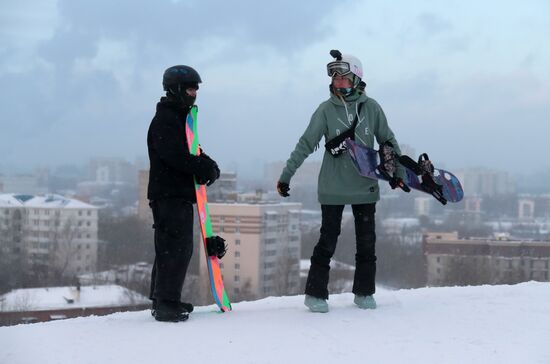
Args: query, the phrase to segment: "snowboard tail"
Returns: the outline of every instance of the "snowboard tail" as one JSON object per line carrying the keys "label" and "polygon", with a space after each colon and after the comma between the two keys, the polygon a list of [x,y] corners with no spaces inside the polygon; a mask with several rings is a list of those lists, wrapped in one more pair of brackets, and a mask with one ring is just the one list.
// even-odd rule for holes
{"label": "snowboard tail", "polygon": [[[210,216],[205,185],[198,184],[195,177],[195,187],[197,203],[197,207],[202,239],[206,257],[210,283],[210,286],[215,302],[223,312],[231,311],[231,304],[224,287],[218,256],[209,256],[207,248],[207,238],[214,236]],[[186,134],[189,151],[192,155],[198,156],[201,153],[197,131],[197,106],[193,106],[188,114],[186,121]]]}
{"label": "snowboard tail", "polygon": [[[458,202],[462,200],[464,196],[462,185],[456,176],[446,170],[434,168],[428,173],[421,165],[408,156],[402,156],[396,155],[396,159],[405,169],[406,175],[403,181],[406,185],[412,189],[418,190],[433,196],[443,204],[450,202]],[[380,156],[377,150],[358,144],[351,139],[347,139],[346,144],[349,154],[355,167],[360,175],[372,179],[390,181],[390,177],[379,168],[380,164]],[[423,156],[427,159],[427,155],[423,154]]]}

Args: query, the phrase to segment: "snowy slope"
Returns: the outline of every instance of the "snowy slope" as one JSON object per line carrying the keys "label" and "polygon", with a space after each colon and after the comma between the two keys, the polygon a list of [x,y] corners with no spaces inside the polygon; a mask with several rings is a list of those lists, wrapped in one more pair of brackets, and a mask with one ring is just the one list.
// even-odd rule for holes
{"label": "snowy slope", "polygon": [[154,321],[147,311],[0,328],[0,364],[57,363],[129,364],[148,363],[348,363],[542,363],[550,364],[550,283],[530,282],[512,286],[492,286],[441,288],[393,291],[380,291],[376,295],[380,307],[373,311],[362,311],[353,306],[351,294],[333,295],[329,301],[331,310],[328,314],[309,313],[302,304],[303,296],[273,298],[235,304],[233,313],[216,313],[214,306],[196,308],[189,321],[182,323],[161,323]]}

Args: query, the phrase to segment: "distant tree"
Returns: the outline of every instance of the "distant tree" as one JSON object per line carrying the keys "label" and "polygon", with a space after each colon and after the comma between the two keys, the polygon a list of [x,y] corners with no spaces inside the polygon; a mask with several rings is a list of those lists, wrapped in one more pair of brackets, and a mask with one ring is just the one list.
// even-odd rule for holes
{"label": "distant tree", "polygon": [[130,264],[138,262],[145,262],[152,263],[154,259],[153,230],[150,224],[144,222],[137,217],[131,216],[132,217],[112,218],[101,218],[99,221],[99,239],[106,244],[104,261],[99,263],[103,266]]}
{"label": "distant tree", "polygon": [[493,275],[491,269],[491,260],[487,257],[482,257],[460,256],[458,255],[449,257],[444,267],[444,272],[442,280],[442,285],[448,285],[452,286],[456,285],[460,286],[489,284],[493,283]]}
{"label": "distant tree", "polygon": [[20,210],[13,210],[0,217],[0,294],[7,292],[15,288],[28,286],[31,280],[31,275],[27,265],[27,250],[25,246],[27,231],[25,227],[25,220],[24,211]]}
{"label": "distant tree", "polygon": [[69,270],[71,263],[79,253],[78,246],[75,241],[77,237],[78,231],[77,221],[75,216],[71,216],[64,221],[57,214],[53,220],[54,228],[51,233],[52,234],[51,239],[53,243],[51,246],[51,254],[55,263],[51,268],[54,276],[59,279],[66,277],[70,274]]}
{"label": "distant tree", "polygon": [[276,270],[274,278],[274,289],[276,297],[285,295],[296,294],[299,287],[293,284],[295,282],[297,283],[299,279],[299,260],[291,256],[289,248],[285,247],[280,253],[276,261]]}

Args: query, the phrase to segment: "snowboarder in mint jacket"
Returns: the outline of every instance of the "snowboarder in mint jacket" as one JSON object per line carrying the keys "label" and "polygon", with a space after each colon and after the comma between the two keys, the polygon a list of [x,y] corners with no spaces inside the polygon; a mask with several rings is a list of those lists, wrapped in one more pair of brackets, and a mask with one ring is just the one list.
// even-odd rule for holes
{"label": "snowboarder in mint jacket", "polygon": [[[375,227],[375,206],[380,197],[377,181],[360,176],[355,169],[345,149],[337,151],[326,146],[320,172],[318,178],[318,200],[321,204],[322,220],[319,240],[313,252],[305,290],[305,304],[312,312],[328,312],[328,301],[329,264],[334,253],[341,228],[342,213],[345,205],[351,204],[355,222],[356,243],[355,270],[353,287],[354,301],[361,309],[376,308],[376,303],[374,298],[376,266],[375,244],[376,240]],[[284,197],[289,196],[290,184],[291,179],[306,158],[315,151],[323,136],[328,143],[344,133],[351,133],[356,141],[372,148],[376,139],[379,145],[389,141],[400,154],[399,146],[379,104],[364,93],[363,71],[361,61],[352,55],[343,55],[334,49],[331,53],[335,60],[327,64],[328,77],[331,77],[330,98],[322,103],[312,115],[310,122],[287,161],[277,184],[278,193]]]}
{"label": "snowboarder in mint jacket", "polygon": [[221,175],[217,163],[204,153],[194,156],[189,153],[185,130],[186,117],[194,104],[201,79],[197,71],[188,66],[179,65],[168,68],[164,73],[163,84],[166,95],[158,102],[155,115],[148,130],[147,142],[150,165],[148,196],[153,215],[154,231],[155,259],[151,276],[150,298],[152,302],[152,315],[159,321],[185,321],[193,308],[192,304],[180,302],[181,292],[193,250],[193,205],[196,201],[194,178],[201,184],[211,185]]}

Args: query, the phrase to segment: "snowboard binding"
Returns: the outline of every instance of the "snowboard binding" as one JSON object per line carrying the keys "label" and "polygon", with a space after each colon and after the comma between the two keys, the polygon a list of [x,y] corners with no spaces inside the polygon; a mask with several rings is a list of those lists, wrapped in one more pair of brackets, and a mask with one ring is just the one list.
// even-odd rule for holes
{"label": "snowboard binding", "polygon": [[399,161],[402,165],[411,170],[422,179],[421,185],[424,190],[429,193],[441,203],[444,205],[448,203],[443,194],[443,190],[442,186],[435,182],[434,173],[435,169],[426,152],[420,155],[418,162],[416,162],[408,156],[404,155],[399,157]]}
{"label": "snowboard binding", "polygon": [[386,142],[381,144],[379,150],[380,165],[377,168],[380,174],[389,180],[390,187],[394,189],[398,187],[406,192],[410,192],[410,189],[402,179],[394,175],[397,169],[396,166],[396,158],[397,154],[394,152],[392,143]]}
{"label": "snowboard binding", "polygon": [[206,247],[208,256],[216,256],[219,258],[217,259],[222,259],[225,254],[226,254],[227,250],[227,244],[225,244],[225,239],[224,239],[219,236],[214,236],[206,238]]}

